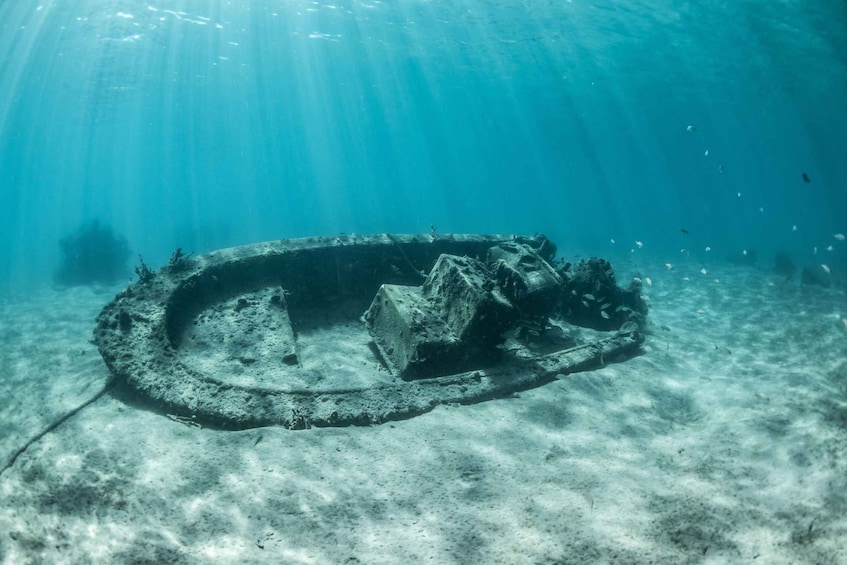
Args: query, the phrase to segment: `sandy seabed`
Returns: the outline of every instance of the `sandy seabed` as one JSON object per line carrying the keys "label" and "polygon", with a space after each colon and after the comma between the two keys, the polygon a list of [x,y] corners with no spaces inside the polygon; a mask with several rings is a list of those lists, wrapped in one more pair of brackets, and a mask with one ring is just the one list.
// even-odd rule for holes
{"label": "sandy seabed", "polygon": [[[225,431],[194,427],[147,409],[116,388],[33,442],[0,474],[0,563],[504,563],[847,563],[847,326],[847,301],[842,291],[803,287],[756,269],[730,265],[713,266],[704,276],[694,264],[667,269],[658,262],[641,264],[642,274],[651,275],[649,332],[644,354],[627,362],[571,376],[513,396],[469,406],[442,406],[412,419],[372,426],[293,431],[278,427]],[[119,289],[78,288],[2,299],[0,311],[0,465],[65,413],[97,394],[110,377],[91,339],[95,316]]]}

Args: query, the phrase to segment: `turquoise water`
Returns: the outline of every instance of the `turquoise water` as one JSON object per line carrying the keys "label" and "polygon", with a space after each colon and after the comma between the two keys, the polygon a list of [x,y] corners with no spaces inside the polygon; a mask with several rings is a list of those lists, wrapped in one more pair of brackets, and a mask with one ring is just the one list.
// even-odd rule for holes
{"label": "turquoise water", "polygon": [[683,247],[729,259],[754,249],[764,267],[778,250],[788,250],[799,264],[826,262],[836,271],[847,267],[846,244],[832,235],[847,232],[847,3],[790,1],[677,2],[668,0],[618,1],[284,1],[119,1],[1,0],[0,9],[0,289],[51,283],[60,258],[58,240],[93,219],[110,226],[153,266],[164,264],[176,246],[196,252],[268,239],[341,233],[438,232],[547,233],[563,251],[602,254],[612,246],[636,247],[673,259]]}

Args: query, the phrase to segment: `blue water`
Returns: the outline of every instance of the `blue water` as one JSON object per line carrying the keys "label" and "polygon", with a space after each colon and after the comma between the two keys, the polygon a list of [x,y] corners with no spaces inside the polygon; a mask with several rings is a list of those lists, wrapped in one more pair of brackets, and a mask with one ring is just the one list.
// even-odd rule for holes
{"label": "blue water", "polygon": [[674,257],[682,246],[728,258],[753,249],[764,266],[778,250],[788,250],[799,264],[826,262],[844,270],[847,245],[832,236],[847,230],[847,4],[840,2],[753,0],[685,2],[667,0],[569,1],[320,1],[74,0],[0,0],[0,289],[51,283],[60,258],[58,240],[94,218],[126,237],[130,247],[154,267],[165,263],[176,246],[196,252],[262,240],[341,233],[412,232],[544,232],[558,243],[563,254],[578,250],[602,255],[612,243]]}

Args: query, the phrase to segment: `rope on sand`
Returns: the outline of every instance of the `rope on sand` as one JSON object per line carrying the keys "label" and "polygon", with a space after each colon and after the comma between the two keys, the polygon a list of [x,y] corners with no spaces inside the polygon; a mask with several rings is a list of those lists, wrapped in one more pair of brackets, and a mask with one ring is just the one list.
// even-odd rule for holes
{"label": "rope on sand", "polygon": [[103,387],[100,391],[77,407],[69,411],[51,423],[44,429],[34,436],[21,447],[13,453],[4,466],[0,470],[1,475],[14,465],[19,456],[25,452],[32,444],[38,441],[46,435],[54,430],[86,407],[95,402],[110,390],[117,382],[116,378],[112,377]]}

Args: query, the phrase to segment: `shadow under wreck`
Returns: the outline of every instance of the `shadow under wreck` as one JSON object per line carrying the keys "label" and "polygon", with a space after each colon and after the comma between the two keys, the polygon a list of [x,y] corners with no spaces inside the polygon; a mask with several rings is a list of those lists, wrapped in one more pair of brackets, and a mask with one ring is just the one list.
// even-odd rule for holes
{"label": "shadow under wreck", "polygon": [[93,337],[108,367],[129,388],[175,418],[228,428],[242,428],[274,424],[293,428],[371,424],[418,415],[444,403],[470,404],[538,386],[570,373],[598,368],[608,363],[629,359],[641,352],[646,307],[637,278],[626,290],[617,286],[611,265],[602,259],[556,265],[555,246],[543,236],[479,235],[436,236],[432,234],[323,237],[275,241],[221,250],[197,257],[186,257],[177,249],[169,265],[154,273],[143,264],[136,271],[141,279],[116,296],[99,314]]}

